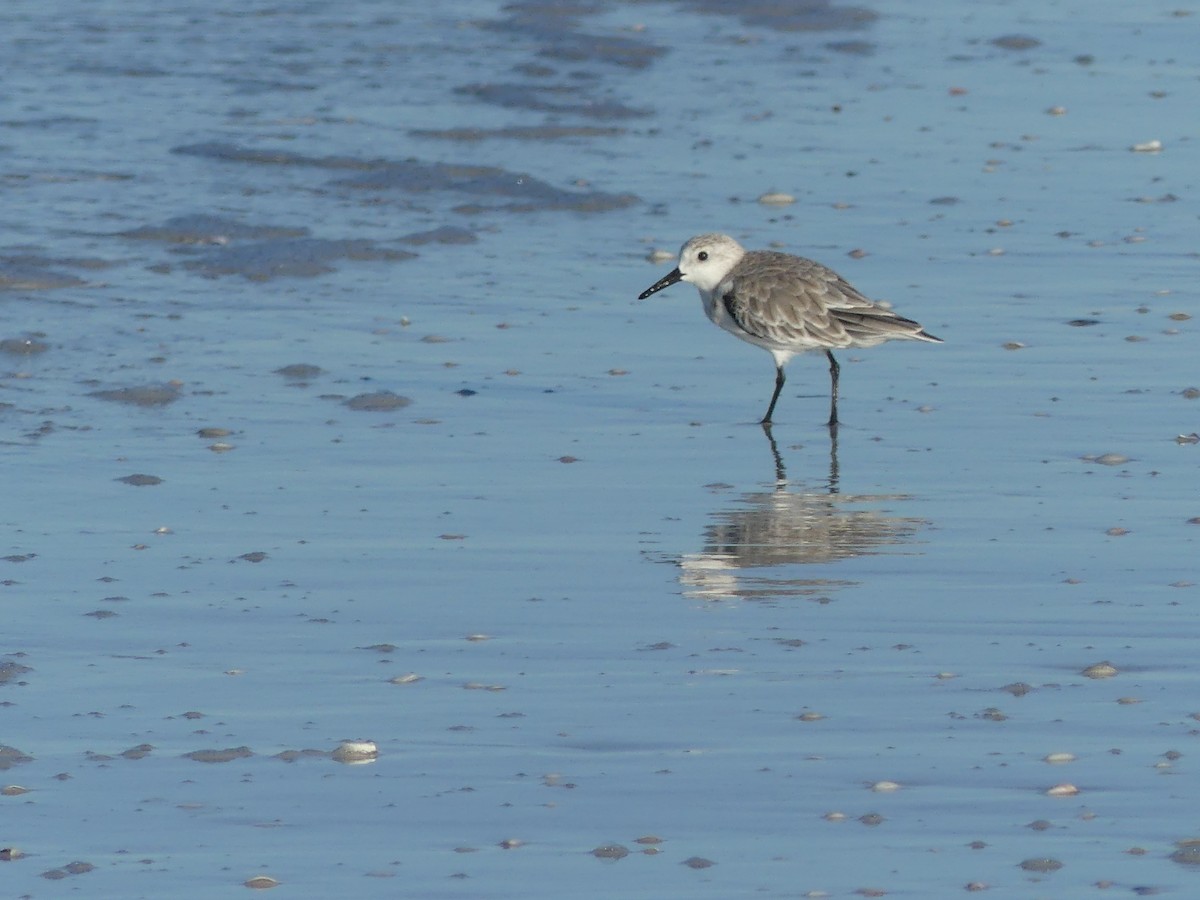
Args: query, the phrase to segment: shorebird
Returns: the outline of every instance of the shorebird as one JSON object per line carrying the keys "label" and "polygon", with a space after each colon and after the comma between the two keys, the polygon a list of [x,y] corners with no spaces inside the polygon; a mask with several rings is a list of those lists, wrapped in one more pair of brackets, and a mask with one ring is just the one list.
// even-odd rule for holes
{"label": "shorebird", "polygon": [[815,261],[785,253],[770,251],[746,251],[736,240],[724,234],[708,233],[693,237],[682,246],[677,267],[638,296],[641,300],[682,280],[697,286],[709,320],[735,336],[771,352],[776,366],[775,389],[761,424],[769,426],[785,380],[784,367],[795,355],[811,350],[823,350],[828,358],[831,381],[831,407],[828,425],[832,430],[839,424],[837,413],[839,366],[831,350],[871,347],[892,339],[916,340],[941,343],[941,339],[927,333],[919,323],[903,317],[864,296],[837,273]]}

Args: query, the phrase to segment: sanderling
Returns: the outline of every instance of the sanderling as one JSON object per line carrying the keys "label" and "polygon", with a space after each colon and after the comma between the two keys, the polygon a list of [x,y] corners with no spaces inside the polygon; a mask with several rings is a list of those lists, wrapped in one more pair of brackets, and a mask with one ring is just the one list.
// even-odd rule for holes
{"label": "sanderling", "polygon": [[823,349],[829,359],[832,388],[829,428],[838,426],[837,410],[839,367],[831,349],[874,346],[889,340],[901,339],[942,342],[916,322],[902,317],[865,297],[835,272],[815,261],[789,254],[770,251],[747,251],[728,235],[711,233],[690,238],[682,247],[677,267],[638,296],[641,300],[682,280],[697,286],[710,320],[736,337],[770,351],[776,364],[775,389],[761,424],[770,425],[777,400],[785,382],[784,367],[793,356],[809,350]]}

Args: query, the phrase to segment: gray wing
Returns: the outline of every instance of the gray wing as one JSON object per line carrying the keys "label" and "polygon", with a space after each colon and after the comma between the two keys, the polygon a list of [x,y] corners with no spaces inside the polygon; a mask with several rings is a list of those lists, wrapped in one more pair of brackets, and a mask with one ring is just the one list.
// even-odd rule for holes
{"label": "gray wing", "polygon": [[781,253],[760,252],[747,255],[746,264],[718,289],[729,316],[747,333],[762,340],[798,348],[868,347],[892,339],[938,340],[924,332],[921,325],[871,301],[835,272],[813,261]]}

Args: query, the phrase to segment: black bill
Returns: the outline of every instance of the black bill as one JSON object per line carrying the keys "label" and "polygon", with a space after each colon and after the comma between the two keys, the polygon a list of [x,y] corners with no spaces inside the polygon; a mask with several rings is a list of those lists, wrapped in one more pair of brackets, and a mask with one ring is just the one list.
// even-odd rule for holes
{"label": "black bill", "polygon": [[653,294],[678,282],[682,279],[682,274],[678,267],[637,296],[639,300],[644,300]]}

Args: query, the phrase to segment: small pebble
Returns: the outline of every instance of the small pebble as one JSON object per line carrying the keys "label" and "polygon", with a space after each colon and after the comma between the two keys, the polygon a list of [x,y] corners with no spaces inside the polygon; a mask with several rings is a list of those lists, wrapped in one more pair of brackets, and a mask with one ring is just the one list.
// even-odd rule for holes
{"label": "small pebble", "polygon": [[1046,792],[1047,796],[1058,797],[1065,797],[1079,795],[1080,789],[1074,785],[1069,783],[1062,783],[1049,788]]}
{"label": "small pebble", "polygon": [[1061,764],[1073,762],[1078,758],[1073,753],[1065,752],[1055,752],[1047,755],[1042,759],[1049,764]]}
{"label": "small pebble", "polygon": [[332,753],[333,759],[346,763],[361,763],[375,760],[378,756],[378,749],[375,741],[365,740],[343,740]]}
{"label": "small pebble", "polygon": [[767,192],[758,197],[758,203],[765,205],[788,205],[796,202],[796,198],[789,194],[781,192]]}
{"label": "small pebble", "polygon": [[1133,152],[1154,153],[1160,152],[1163,148],[1162,142],[1157,139],[1135,144],[1130,148]]}
{"label": "small pebble", "polygon": [[1081,672],[1084,676],[1094,679],[1100,679],[1113,677],[1119,674],[1119,670],[1108,661],[1103,661],[1087,667]]}
{"label": "small pebble", "polygon": [[277,880],[269,876],[263,875],[258,875],[248,879],[244,882],[244,886],[254,889],[268,889],[276,887],[280,884]]}
{"label": "small pebble", "polygon": [[876,792],[885,793],[898,791],[902,788],[899,783],[887,780],[883,780],[870,785],[870,790]]}

